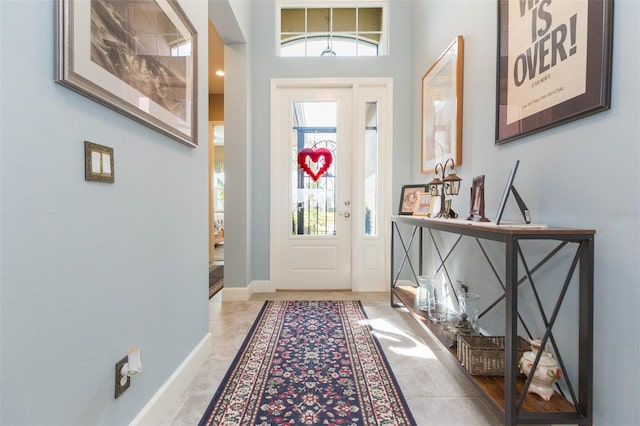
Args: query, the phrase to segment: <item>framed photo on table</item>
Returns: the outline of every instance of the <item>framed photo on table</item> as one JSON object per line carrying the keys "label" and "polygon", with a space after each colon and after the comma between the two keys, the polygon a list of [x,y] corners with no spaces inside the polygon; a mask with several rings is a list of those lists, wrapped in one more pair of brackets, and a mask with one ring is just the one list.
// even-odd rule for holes
{"label": "framed photo on table", "polygon": [[421,148],[421,172],[425,175],[434,171],[436,164],[443,163],[449,158],[453,158],[456,165],[460,165],[462,161],[462,99],[463,77],[463,58],[464,54],[463,37],[458,36],[422,77]]}
{"label": "framed photo on table", "polygon": [[485,175],[481,175],[473,179],[473,184],[471,189],[470,206],[470,214],[467,220],[472,220],[478,222],[490,222],[485,216],[484,184],[485,179]]}
{"label": "framed photo on table", "polygon": [[411,184],[402,186],[398,215],[413,215],[414,210],[419,198],[420,194],[427,191],[427,185],[423,184]]}
{"label": "framed photo on table", "polygon": [[499,0],[498,17],[499,27],[497,52],[498,66],[495,144],[500,144],[610,108],[613,11],[613,0],[587,0],[526,2],[517,0]]}
{"label": "framed photo on table", "polygon": [[56,66],[55,81],[178,141],[192,147],[197,146],[197,35],[195,29],[176,0],[152,0],[144,1],[122,0],[56,0],[57,29],[56,34]]}
{"label": "framed photo on table", "polygon": [[433,212],[434,204],[432,196],[430,192],[423,192],[418,195],[418,199],[414,207],[413,215],[416,216],[427,216],[427,217],[431,216]]}

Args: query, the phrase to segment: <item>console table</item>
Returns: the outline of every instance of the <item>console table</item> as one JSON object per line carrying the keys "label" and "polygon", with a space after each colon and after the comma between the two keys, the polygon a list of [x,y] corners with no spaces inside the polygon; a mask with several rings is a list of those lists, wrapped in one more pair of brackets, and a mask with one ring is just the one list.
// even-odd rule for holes
{"label": "console table", "polygon": [[[428,331],[445,346],[446,339],[443,325],[429,321],[425,313],[418,309],[416,285],[399,285],[399,277],[406,266],[417,284],[417,276],[422,275],[425,261],[423,253],[423,239],[425,231],[429,234],[438,259],[436,271],[442,270],[452,286],[452,281],[445,263],[455,250],[462,237],[475,239],[484,257],[505,292],[480,314],[480,317],[504,301],[505,313],[504,323],[505,335],[505,377],[472,376],[459,364],[468,377],[503,416],[504,424],[513,425],[520,423],[538,424],[561,423],[592,425],[593,355],[593,326],[594,230],[555,228],[532,225],[501,225],[473,222],[460,219],[437,219],[408,216],[393,216],[391,220],[391,291],[390,302],[393,307],[406,307],[414,317],[423,323]],[[518,311],[518,287],[525,282],[530,283],[534,293],[539,313],[546,328],[541,336],[543,348],[546,343],[554,349],[567,390],[562,391],[558,386],[550,401],[545,401],[537,395],[528,393],[529,380],[523,376],[519,376],[516,344],[519,322],[530,333]],[[558,314],[574,274],[578,274],[578,357],[577,386],[571,383],[552,331]],[[533,274],[565,247],[576,249],[551,315],[547,316],[537,295]],[[530,267],[520,245],[523,240],[544,240],[558,242],[547,255]],[[504,281],[486,251],[481,240],[489,240],[503,243],[505,252]],[[434,232],[443,232],[457,235],[457,240],[447,253],[442,252],[434,237]],[[418,264],[414,265],[411,259],[412,247],[418,236]],[[456,358],[456,348],[449,348],[450,353]],[[402,259],[397,266],[396,254]],[[405,237],[401,234],[400,229],[405,229]],[[397,242],[401,250],[396,253]],[[523,271],[518,270],[520,260]]]}

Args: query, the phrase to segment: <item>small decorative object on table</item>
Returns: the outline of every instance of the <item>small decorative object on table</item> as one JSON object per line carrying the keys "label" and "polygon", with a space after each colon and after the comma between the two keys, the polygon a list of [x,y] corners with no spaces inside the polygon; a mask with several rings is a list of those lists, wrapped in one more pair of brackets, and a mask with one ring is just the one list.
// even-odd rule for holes
{"label": "small decorative object on table", "polygon": [[[544,349],[540,357],[538,364],[527,392],[539,394],[538,395],[548,402],[554,393],[553,384],[560,379],[561,373],[557,362],[551,353]],[[520,371],[528,377],[531,373],[535,361],[541,346],[541,340],[539,338],[531,340],[531,351],[525,352],[519,362]]]}
{"label": "small decorative object on table", "polygon": [[467,319],[467,314],[463,312],[460,314],[460,318],[456,324],[455,327],[461,334],[470,334],[474,331],[472,323]]}
{"label": "small decorative object on table", "polygon": [[473,326],[471,322],[467,319],[467,313],[462,312],[457,323],[452,327],[448,326],[445,330],[445,333],[450,339],[449,347],[453,347],[457,345],[457,335],[465,335],[474,334]]}
{"label": "small decorative object on table", "polygon": [[[456,174],[454,159],[450,158],[443,164],[438,162],[435,166],[434,173],[434,178],[430,181],[428,185],[430,188],[432,197],[439,197],[440,199],[439,212],[433,212],[433,217],[442,218],[457,217],[457,214],[450,208],[451,204],[447,202],[446,197],[447,195],[452,196],[459,194],[460,183],[462,179]],[[444,174],[449,166],[449,171],[447,175]],[[439,170],[441,174],[439,178],[438,174]]]}
{"label": "small decorative object on table", "polygon": [[459,318],[457,323],[453,327],[449,326],[445,328],[445,334],[451,339],[448,347],[453,347],[457,345],[457,338],[458,334],[467,335],[475,335],[479,334],[478,315],[478,304],[480,296],[477,294],[466,291],[468,287],[461,284],[463,291],[457,292],[457,297],[459,308]]}
{"label": "small decorative object on table", "polygon": [[473,179],[473,184],[471,188],[470,215],[466,220],[472,220],[478,222],[489,222],[490,220],[485,217],[484,183],[485,175],[481,175]]}

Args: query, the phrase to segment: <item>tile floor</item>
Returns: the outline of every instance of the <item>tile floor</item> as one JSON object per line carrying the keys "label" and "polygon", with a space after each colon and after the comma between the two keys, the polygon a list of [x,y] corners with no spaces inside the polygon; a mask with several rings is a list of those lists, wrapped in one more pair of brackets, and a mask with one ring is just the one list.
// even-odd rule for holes
{"label": "tile floor", "polygon": [[328,300],[351,299],[361,300],[372,327],[382,346],[386,356],[413,415],[418,425],[446,425],[451,426],[498,425],[502,423],[488,404],[468,381],[445,350],[432,340],[423,328],[406,310],[390,308],[388,293],[314,292],[285,292],[254,294],[249,302],[223,301],[221,291],[210,300],[210,328],[213,344],[212,353],[165,419],[160,425],[197,425],[254,321],[264,301],[277,299],[300,300]]}

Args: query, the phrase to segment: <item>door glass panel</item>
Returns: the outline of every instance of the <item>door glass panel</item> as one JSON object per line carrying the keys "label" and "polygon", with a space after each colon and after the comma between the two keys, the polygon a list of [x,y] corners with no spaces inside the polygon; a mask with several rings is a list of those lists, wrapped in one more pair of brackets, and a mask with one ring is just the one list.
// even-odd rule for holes
{"label": "door glass panel", "polygon": [[369,236],[378,236],[378,184],[379,186],[378,171],[378,107],[377,102],[365,102],[365,163],[364,168],[365,172],[364,181],[364,235]]}
{"label": "door glass panel", "polygon": [[292,181],[291,212],[291,235],[320,236],[336,236],[336,200],[337,142],[336,138],[337,102],[333,101],[324,102],[293,102],[293,122],[291,142],[291,165]]}

